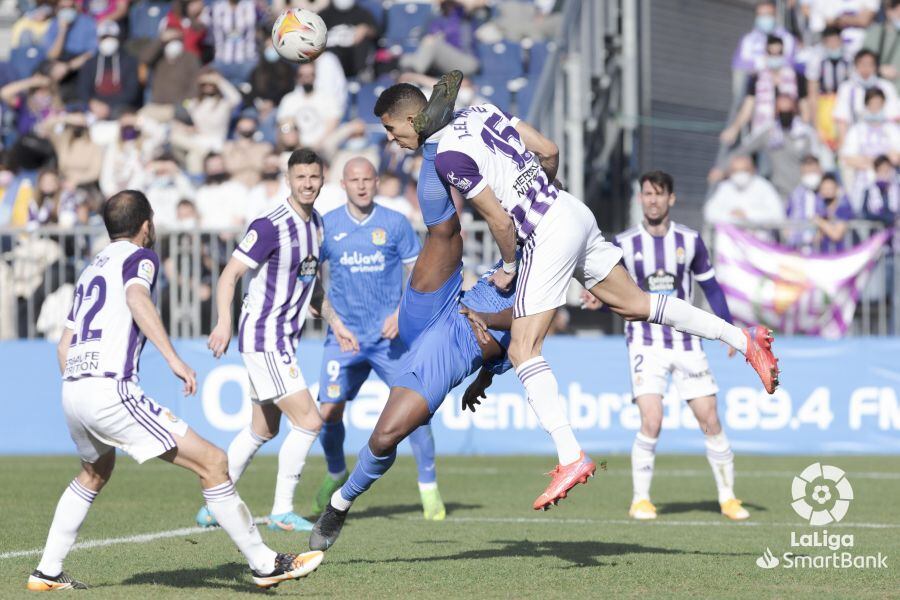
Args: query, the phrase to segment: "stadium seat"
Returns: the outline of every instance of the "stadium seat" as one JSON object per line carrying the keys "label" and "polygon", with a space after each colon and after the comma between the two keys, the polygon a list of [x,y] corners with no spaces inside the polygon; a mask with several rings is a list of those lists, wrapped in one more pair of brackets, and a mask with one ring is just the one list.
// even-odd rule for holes
{"label": "stadium seat", "polygon": [[355,116],[362,119],[368,123],[380,124],[380,120],[374,116],[373,110],[379,94],[394,82],[389,78],[382,78],[371,83],[360,84],[358,91],[355,96],[354,106],[355,112]]}
{"label": "stadium seat", "polygon": [[32,46],[19,46],[11,50],[9,61],[15,79],[23,79],[32,75],[44,58],[44,54],[36,47]]}
{"label": "stadium seat", "polygon": [[555,45],[551,42],[546,42],[538,41],[533,43],[529,51],[528,71],[529,77],[539,77],[548,58]]}
{"label": "stadium seat", "polygon": [[473,78],[473,82],[478,86],[480,95],[503,110],[508,111],[512,110],[512,96],[507,87],[507,79],[502,77],[478,76]]}
{"label": "stadium seat", "polygon": [[478,43],[477,48],[477,54],[481,62],[481,74],[485,76],[501,76],[509,79],[521,76],[524,72],[522,57],[522,48],[518,43],[505,41],[494,44]]}
{"label": "stadium seat", "polygon": [[539,76],[535,75],[527,79],[523,87],[516,91],[514,95],[515,99],[514,113],[519,117],[523,119],[527,119],[529,115],[529,111],[532,104],[539,80]]}
{"label": "stadium seat", "polygon": [[388,45],[395,44],[402,44],[406,41],[420,39],[424,33],[432,14],[431,5],[415,2],[404,2],[391,5],[387,10],[385,37]]}
{"label": "stadium seat", "polygon": [[358,4],[372,13],[378,26],[379,30],[383,30],[385,23],[385,10],[381,0],[359,0]]}
{"label": "stadium seat", "polygon": [[168,14],[171,3],[165,2],[155,2],[146,0],[142,0],[131,7],[129,11],[129,24],[130,29],[129,36],[134,39],[147,39],[156,38],[159,34],[160,23]]}

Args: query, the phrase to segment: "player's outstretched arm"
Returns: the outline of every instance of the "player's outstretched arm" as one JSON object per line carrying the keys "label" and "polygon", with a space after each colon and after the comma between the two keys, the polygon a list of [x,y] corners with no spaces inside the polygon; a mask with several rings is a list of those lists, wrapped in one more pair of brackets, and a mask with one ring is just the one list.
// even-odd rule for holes
{"label": "player's outstretched arm", "polygon": [[220,358],[227,350],[232,335],[232,303],[237,283],[250,268],[242,262],[232,257],[228,262],[219,277],[216,289],[216,304],[218,317],[217,322],[208,339],[208,347],[213,353],[216,358]]}
{"label": "player's outstretched arm", "polygon": [[194,371],[180,359],[173,347],[147,288],[141,285],[131,285],[126,290],[126,302],[134,320],[140,330],[158,349],[175,375],[185,383],[184,390],[186,395],[193,395],[196,391],[196,376]]}
{"label": "player's outstretched arm", "polygon": [[[500,250],[504,266],[491,275],[489,281],[502,291],[508,290],[516,273],[516,231],[512,220],[503,208],[490,186],[486,186],[479,193],[470,199],[475,208],[488,224],[491,233]],[[511,271],[506,265],[512,265]]]}
{"label": "player's outstretched arm", "polygon": [[65,366],[67,358],[68,350],[71,344],[72,338],[74,334],[73,330],[67,327],[63,331],[62,335],[57,345],[57,355],[61,375],[65,372]]}
{"label": "player's outstretched arm", "polygon": [[556,179],[559,166],[559,148],[553,141],[543,135],[533,127],[524,121],[519,120],[515,126],[526,148],[537,156],[541,165],[545,172],[550,182]]}

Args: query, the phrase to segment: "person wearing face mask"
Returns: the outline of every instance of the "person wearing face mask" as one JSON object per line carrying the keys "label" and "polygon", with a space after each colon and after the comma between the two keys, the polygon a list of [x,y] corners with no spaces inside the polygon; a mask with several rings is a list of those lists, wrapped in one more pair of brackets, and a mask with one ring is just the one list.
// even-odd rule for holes
{"label": "person wearing face mask", "polygon": [[867,188],[863,197],[862,208],[861,212],[865,219],[879,221],[888,227],[894,227],[900,215],[900,180],[897,175],[897,169],[887,155],[881,155],[875,159],[874,164],[875,177],[873,181]]}
{"label": "person wearing face mask", "polygon": [[10,107],[14,115],[15,132],[21,136],[29,133],[41,122],[57,114],[61,109],[61,104],[53,81],[45,75],[39,73],[29,77],[9,83],[0,88],[0,99],[6,106]]}
{"label": "person wearing face mask", "polygon": [[174,123],[170,138],[172,145],[186,154],[185,162],[189,173],[202,173],[204,157],[209,153],[221,151],[228,134],[232,111],[241,104],[242,97],[240,93],[230,82],[215,71],[202,70],[197,80],[198,88],[198,95],[185,101],[183,105],[190,117],[191,124]]}
{"label": "person wearing face mask", "polygon": [[97,32],[99,38],[97,54],[87,61],[79,72],[77,85],[79,98],[85,103],[94,98],[101,100],[113,109],[138,107],[142,102],[142,90],[138,75],[138,64],[135,58],[121,48],[119,26],[113,21],[103,21],[98,25]]}
{"label": "person wearing face mask", "polygon": [[883,22],[873,22],[866,31],[863,43],[863,48],[870,50],[880,57],[879,76],[893,83],[896,91],[900,92],[900,0],[890,0],[885,14],[886,18]]}
{"label": "person wearing face mask", "polygon": [[74,0],[57,0],[55,14],[45,34],[42,50],[42,54],[46,59],[68,61],[81,55],[94,53],[98,47],[97,26],[93,18],[79,11]]}
{"label": "person wearing face mask", "polygon": [[840,28],[843,41],[848,53],[852,55],[859,51],[863,43],[866,28],[871,25],[882,4],[881,0],[813,0],[808,7],[808,26],[812,33],[821,33],[825,27],[832,26]]}
{"label": "person wearing face mask", "polygon": [[88,132],[88,121],[82,107],[71,107],[76,110],[46,119],[36,128],[35,132],[50,139],[56,154],[59,171],[63,178],[73,186],[96,185],[99,179],[103,158],[102,148],[93,142]]}
{"label": "person wearing face mask", "polygon": [[278,123],[290,120],[295,121],[300,132],[302,145],[318,150],[337,127],[343,115],[343,109],[337,99],[320,86],[317,76],[317,63],[300,64],[297,70],[296,79],[297,87],[290,93],[284,96],[280,102],[277,117]]}
{"label": "person wearing face mask", "polygon": [[828,145],[831,150],[836,150],[838,143],[834,120],[832,115],[836,101],[838,87],[851,76],[851,65],[845,54],[839,29],[830,26],[823,32],[821,42],[813,48],[812,58],[807,64],[805,74],[807,78],[810,112],[821,140]]}
{"label": "person wearing face mask", "polygon": [[241,183],[249,189],[258,183],[263,166],[264,159],[273,149],[271,144],[258,139],[258,123],[255,111],[248,109],[242,113],[235,126],[233,139],[226,142],[222,152],[226,170],[231,173],[234,179]]}
{"label": "person wearing face mask", "polygon": [[888,81],[880,78],[877,73],[878,57],[873,52],[864,49],[859,51],[854,58],[854,74],[839,86],[832,116],[836,124],[838,133],[838,145],[841,146],[846,135],[851,127],[862,119],[865,112],[866,92],[871,89],[876,88],[881,91],[885,100],[884,112],[887,119],[895,121],[900,117],[900,105],[895,87]]}
{"label": "person wearing face mask", "polygon": [[244,222],[246,204],[249,191],[248,187],[233,178],[231,173],[227,170],[225,160],[221,154],[209,153],[204,160],[204,182],[197,190],[195,201],[199,213],[205,227],[216,229],[235,229],[240,227]]}
{"label": "person wearing face mask", "polygon": [[750,122],[752,132],[757,132],[774,123],[776,115],[775,99],[777,95],[789,96],[800,102],[800,111],[805,121],[807,116],[806,93],[806,79],[784,57],[784,44],[778,36],[771,35],[767,38],[765,66],[748,79],[744,99],[734,121],[721,133],[720,138],[725,144],[733,144],[737,139],[743,127]]}
{"label": "person wearing face mask", "polygon": [[847,221],[854,219],[855,215],[847,197],[842,191],[835,175],[827,174],[822,177],[817,193],[816,211],[809,219],[815,230],[811,250],[820,253],[834,253],[843,251],[845,247],[845,239],[847,231]]}
{"label": "person wearing face mask", "polygon": [[375,18],[370,11],[355,0],[332,0],[329,7],[321,11],[320,15],[328,29],[327,46],[339,59],[347,77],[356,77],[366,68],[370,57],[374,53],[378,27]]}
{"label": "person wearing face mask", "polygon": [[285,178],[281,169],[281,157],[274,151],[264,156],[260,181],[250,190],[244,215],[245,226],[261,214],[276,207],[289,193]]}
{"label": "person wearing face mask", "polygon": [[177,227],[176,208],[180,200],[194,197],[195,189],[170,152],[162,151],[152,160],[135,176],[127,187],[131,189],[137,189],[144,190],[154,210],[156,224],[163,230],[167,230]]}
{"label": "person wearing face mask", "polygon": [[769,224],[783,221],[785,214],[784,204],[772,184],[756,174],[751,157],[744,155],[736,155],[731,158],[727,179],[719,183],[704,207],[704,218],[707,223],[732,223]]}
{"label": "person wearing face mask", "polygon": [[776,24],[776,3],[772,1],[763,1],[756,4],[755,20],[753,29],[742,37],[733,55],[731,64],[733,73],[733,86],[734,96],[743,95],[746,85],[746,78],[761,68],[765,60],[767,40],[770,35],[776,36],[781,40],[784,47],[784,56],[787,62],[794,62],[797,41],[786,29]]}
{"label": "person wearing face mask", "polygon": [[208,17],[205,13],[203,0],[174,0],[171,4],[171,8],[164,21],[164,28],[181,31],[185,52],[192,54],[201,60],[205,60],[207,55],[212,56],[212,50],[206,42],[208,25]]}
{"label": "person wearing face mask", "polygon": [[249,81],[251,86],[250,99],[255,103],[263,101],[274,107],[280,103],[283,97],[294,89],[295,84],[296,66],[288,61],[281,60],[272,43],[271,36],[267,36],[265,42],[261,59],[251,74]]}
{"label": "person wearing face mask", "polygon": [[865,110],[860,121],[849,129],[840,150],[839,157],[843,175],[842,179],[847,185],[853,205],[856,209],[860,208],[864,191],[874,178],[874,160],[881,155],[886,155],[897,164],[900,159],[900,125],[886,117],[886,97],[880,88],[872,88],[865,92]]}
{"label": "person wearing face mask", "polygon": [[144,141],[137,116],[134,112],[127,112],[120,115],[117,125],[118,134],[117,139],[107,147],[103,157],[100,179],[100,188],[104,195],[109,196],[122,189],[128,189],[131,183],[143,169],[144,153]]}
{"label": "person wearing face mask", "polygon": [[151,41],[142,51],[140,57],[141,62],[146,64],[152,74],[151,80],[150,101],[153,105],[164,105],[171,106],[178,105],[196,94],[196,80],[201,67],[199,57],[185,50],[184,36],[181,30],[167,26],[156,40]]}

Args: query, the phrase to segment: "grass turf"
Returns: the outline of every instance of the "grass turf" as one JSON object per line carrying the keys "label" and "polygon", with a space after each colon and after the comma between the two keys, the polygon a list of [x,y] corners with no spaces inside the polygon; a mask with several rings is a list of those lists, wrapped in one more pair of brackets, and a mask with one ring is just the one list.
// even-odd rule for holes
{"label": "grass turf", "polygon": [[[254,589],[241,556],[221,530],[195,531],[151,542],[118,544],[72,551],[65,565],[68,572],[92,585],[91,598],[216,598],[261,595],[361,598],[556,597],[579,598],[767,597],[864,598],[900,597],[900,525],[893,500],[900,496],[900,461],[889,457],[836,457],[822,461],[846,470],[856,496],[843,523],[829,527],[829,532],[855,535],[853,554],[886,554],[888,569],[760,569],[755,561],[768,546],[777,557],[787,551],[812,555],[829,554],[826,548],[790,548],[790,535],[813,532],[790,508],[791,478],[817,458],[745,457],[737,458],[737,491],[752,515],[748,524],[730,523],[719,515],[711,473],[703,456],[659,456],[652,496],[660,511],[659,521],[638,523],[626,519],[631,487],[628,457],[611,456],[608,469],[547,514],[531,511],[530,504],[548,480],[540,475],[552,466],[551,458],[531,457],[439,457],[439,485],[449,512],[444,522],[422,521],[412,459],[401,457],[389,474],[355,504],[341,538],[315,574],[266,593]],[[95,503],[78,540],[98,540],[191,527],[201,496],[193,475],[156,460],[141,467],[121,456],[115,475]],[[59,493],[75,473],[78,461],[70,457],[1,457],[0,462],[0,554],[42,547]],[[276,466],[275,457],[258,457],[238,486],[255,515],[265,515],[270,506]],[[40,557],[0,557],[0,598],[26,596],[23,584]],[[324,471],[321,459],[311,459],[298,490],[297,509],[305,514]],[[277,551],[306,551],[308,534],[272,532],[262,527],[263,537]]]}

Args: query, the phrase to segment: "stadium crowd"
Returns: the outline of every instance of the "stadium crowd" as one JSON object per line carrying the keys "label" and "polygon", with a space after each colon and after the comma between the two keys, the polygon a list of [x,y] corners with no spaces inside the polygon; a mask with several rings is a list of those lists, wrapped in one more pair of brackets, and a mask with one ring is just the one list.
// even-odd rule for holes
{"label": "stadium crowd", "polygon": [[879,221],[892,228],[900,213],[900,181],[895,173],[900,160],[900,0],[806,0],[786,3],[785,26],[778,26],[776,2],[758,2],[753,29],[741,38],[732,59],[734,97],[738,100],[734,117],[720,135],[725,151],[709,173],[709,182],[716,185],[704,209],[706,222],[744,222],[773,226],[789,220],[795,229],[786,239],[792,246],[807,252],[836,252],[846,247],[848,221],[855,219]]}

